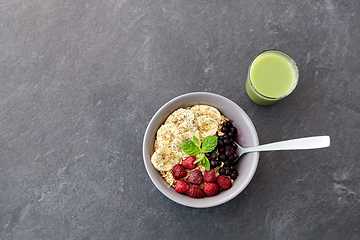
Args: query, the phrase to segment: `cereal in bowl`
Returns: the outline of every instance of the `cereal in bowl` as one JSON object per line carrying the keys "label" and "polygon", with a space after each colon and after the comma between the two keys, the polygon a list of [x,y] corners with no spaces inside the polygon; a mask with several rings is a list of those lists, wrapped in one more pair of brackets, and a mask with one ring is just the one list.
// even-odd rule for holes
{"label": "cereal in bowl", "polygon": [[237,178],[238,174],[233,164],[237,157],[235,152],[236,146],[233,142],[237,134],[237,128],[224,116],[216,108],[206,105],[197,105],[187,108],[180,108],[176,110],[168,116],[164,123],[157,131],[154,147],[154,152],[151,158],[151,163],[159,172],[167,183],[179,193],[186,194],[190,197],[195,198],[199,198],[205,196],[213,196],[224,190],[231,188],[233,181]]}

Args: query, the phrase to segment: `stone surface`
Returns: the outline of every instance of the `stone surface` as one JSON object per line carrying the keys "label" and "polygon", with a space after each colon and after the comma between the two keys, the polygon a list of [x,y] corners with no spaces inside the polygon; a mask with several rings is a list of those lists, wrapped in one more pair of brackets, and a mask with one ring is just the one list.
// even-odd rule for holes
{"label": "stone surface", "polygon": [[[360,131],[360,2],[355,0],[297,1],[234,1],[116,1],[0,0],[0,239],[276,239],[360,239],[360,163],[359,159]],[[318,150],[271,152],[261,153],[259,167],[249,186],[236,198],[220,206],[207,209],[193,209],[176,204],[161,194],[151,182],[143,165],[142,152],[143,134],[152,115],[167,101],[181,94],[194,91],[213,92],[229,98],[241,106],[253,121],[262,144],[275,141],[315,135],[331,135],[331,148]],[[245,80],[248,66],[258,52],[271,48],[283,50],[293,57],[299,67],[300,77],[298,86],[290,96],[271,107],[260,107],[249,101],[245,91]]]}

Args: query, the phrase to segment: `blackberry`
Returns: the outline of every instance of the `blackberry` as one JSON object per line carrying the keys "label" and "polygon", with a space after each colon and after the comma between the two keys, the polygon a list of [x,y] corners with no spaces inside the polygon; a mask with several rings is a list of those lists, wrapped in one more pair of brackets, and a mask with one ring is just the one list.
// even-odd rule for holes
{"label": "blackberry", "polygon": [[219,155],[219,160],[221,161],[225,161],[226,159],[226,155],[222,153],[222,154]]}
{"label": "blackberry", "polygon": [[214,160],[216,160],[217,156],[217,153],[215,152],[211,152],[211,158]]}
{"label": "blackberry", "polygon": [[229,150],[228,148],[225,152],[225,156],[228,157],[232,155],[230,148]]}
{"label": "blackberry", "polygon": [[228,133],[229,138],[233,138],[237,135],[231,132]]}
{"label": "blackberry", "polygon": [[237,132],[237,128],[236,127],[232,127],[230,130],[230,132],[234,133],[236,136]]}
{"label": "blackberry", "polygon": [[232,122],[228,121],[226,123],[226,127],[230,128],[230,130],[233,126]]}
{"label": "blackberry", "polygon": [[221,167],[219,170],[219,174],[222,175],[224,175],[226,171],[224,167]]}
{"label": "blackberry", "polygon": [[224,140],[223,143],[226,147],[227,146],[231,144],[231,142],[228,138]]}
{"label": "blackberry", "polygon": [[[235,170],[232,170],[231,175],[230,173],[230,178],[234,180],[237,178],[238,174],[239,173]],[[231,171],[230,168],[229,170]]]}
{"label": "blackberry", "polygon": [[229,160],[225,160],[224,163],[224,167],[229,167],[230,165],[230,164]]}
{"label": "blackberry", "polygon": [[229,132],[230,129],[225,126],[224,125],[221,129],[222,132],[225,133]]}
{"label": "blackberry", "polygon": [[229,176],[233,173],[232,172],[230,169],[226,169],[225,171],[225,175],[228,176]]}
{"label": "blackberry", "polygon": [[224,140],[222,139],[218,139],[218,144],[216,144],[220,147],[224,146]]}
{"label": "blackberry", "polygon": [[211,160],[210,163],[210,167],[213,168],[217,167],[217,163],[216,160]]}

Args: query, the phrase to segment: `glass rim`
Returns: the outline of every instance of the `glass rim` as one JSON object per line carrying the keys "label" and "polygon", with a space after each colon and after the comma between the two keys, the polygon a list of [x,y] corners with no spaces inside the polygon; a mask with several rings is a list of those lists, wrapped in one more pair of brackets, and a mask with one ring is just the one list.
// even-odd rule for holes
{"label": "glass rim", "polygon": [[[270,100],[279,100],[284,98],[294,91],[298,83],[299,75],[298,68],[295,62],[288,54],[283,51],[275,49],[267,49],[257,54],[253,60],[251,62],[248,69],[248,77],[251,88],[259,95],[264,98]],[[277,52],[278,52],[286,57],[293,64],[292,69],[294,66],[294,70],[296,70],[296,75],[297,75],[296,79],[292,88],[289,92],[282,96],[275,98],[267,96],[261,93],[256,89],[251,80],[250,73],[251,68],[253,64],[257,57],[266,52],[272,51]]]}

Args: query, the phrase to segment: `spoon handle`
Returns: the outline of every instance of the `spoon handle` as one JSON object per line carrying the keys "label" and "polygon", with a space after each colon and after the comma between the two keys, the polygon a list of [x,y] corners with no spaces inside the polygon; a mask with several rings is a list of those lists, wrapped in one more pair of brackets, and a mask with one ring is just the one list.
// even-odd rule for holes
{"label": "spoon handle", "polygon": [[314,137],[309,137],[290,140],[283,141],[257,146],[256,147],[244,148],[244,153],[248,152],[261,151],[265,151],[286,150],[291,150],[312,149],[328,147],[330,146],[330,137],[328,136],[316,136]]}

